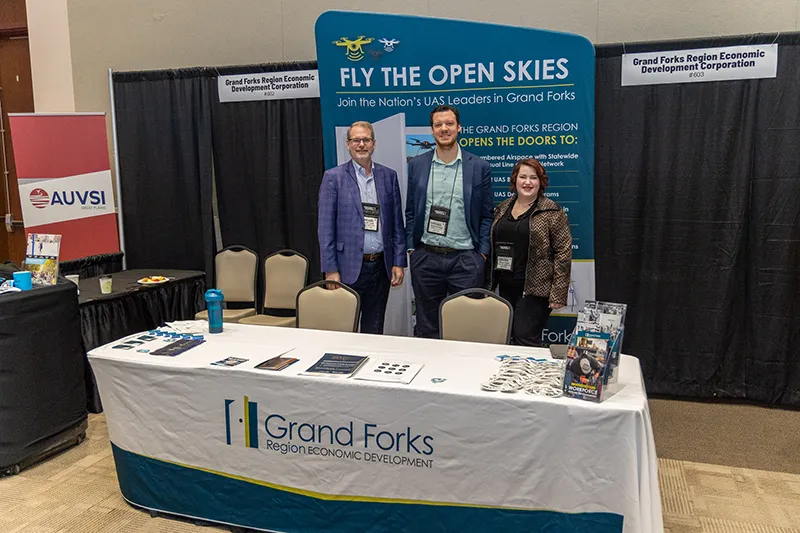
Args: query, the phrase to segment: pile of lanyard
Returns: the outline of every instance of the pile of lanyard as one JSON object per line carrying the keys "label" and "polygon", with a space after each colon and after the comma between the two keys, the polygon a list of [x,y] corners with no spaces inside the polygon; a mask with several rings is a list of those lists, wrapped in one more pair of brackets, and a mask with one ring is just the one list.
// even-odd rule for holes
{"label": "pile of lanyard", "polygon": [[493,392],[515,392],[524,391],[530,394],[549,397],[558,397],[562,395],[565,360],[555,360],[528,358],[516,356],[498,356],[501,365],[497,372],[486,382],[481,385],[482,390]]}

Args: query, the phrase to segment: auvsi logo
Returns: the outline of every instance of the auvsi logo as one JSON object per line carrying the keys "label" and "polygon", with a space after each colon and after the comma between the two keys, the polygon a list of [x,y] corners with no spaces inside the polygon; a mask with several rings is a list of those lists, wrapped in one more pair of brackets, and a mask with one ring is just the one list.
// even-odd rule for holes
{"label": "auvsi logo", "polygon": [[343,37],[338,40],[333,42],[336,46],[346,47],[346,57],[352,61],[360,61],[364,56],[363,46],[373,42],[374,38],[367,38],[363,35],[353,40],[346,37]]}
{"label": "auvsi logo", "polygon": [[50,202],[50,197],[48,193],[43,189],[39,188],[34,188],[31,192],[29,196],[30,202],[35,208],[42,209],[48,206]]}
{"label": "auvsi logo", "polygon": [[95,209],[104,208],[107,204],[104,190],[88,190],[54,191],[51,196],[48,192],[41,188],[34,188],[29,195],[29,199],[32,205],[38,209],[42,209],[49,206],[66,206],[79,205],[83,209]]}

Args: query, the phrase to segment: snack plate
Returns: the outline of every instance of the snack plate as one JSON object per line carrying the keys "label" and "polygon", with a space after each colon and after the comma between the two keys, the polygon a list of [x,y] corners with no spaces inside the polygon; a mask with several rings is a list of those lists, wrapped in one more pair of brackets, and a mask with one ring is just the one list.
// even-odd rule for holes
{"label": "snack plate", "polygon": [[165,283],[170,280],[168,279],[170,278],[166,278],[155,281],[152,281],[150,277],[147,277],[137,280],[137,283],[144,285],[157,285]]}

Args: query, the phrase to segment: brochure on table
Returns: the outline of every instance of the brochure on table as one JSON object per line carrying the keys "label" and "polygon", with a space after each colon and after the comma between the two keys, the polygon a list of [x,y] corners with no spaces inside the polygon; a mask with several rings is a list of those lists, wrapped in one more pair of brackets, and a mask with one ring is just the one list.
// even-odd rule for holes
{"label": "brochure on table", "polygon": [[340,378],[347,378],[353,375],[365,362],[369,357],[365,355],[353,355],[330,353],[326,353],[315,363],[305,371],[300,373],[300,375],[309,376],[318,376]]}
{"label": "brochure on table", "polygon": [[617,382],[619,359],[624,331],[624,324],[627,306],[624,304],[589,300],[578,314],[577,323],[568,348],[563,386],[564,394],[571,397],[598,402],[602,401],[608,384]]}

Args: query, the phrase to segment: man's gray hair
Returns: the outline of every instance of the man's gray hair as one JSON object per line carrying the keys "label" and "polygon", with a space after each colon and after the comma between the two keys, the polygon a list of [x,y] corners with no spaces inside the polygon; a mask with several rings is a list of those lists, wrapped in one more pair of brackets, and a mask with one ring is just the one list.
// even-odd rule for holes
{"label": "man's gray hair", "polygon": [[363,127],[369,129],[372,139],[375,139],[375,135],[374,130],[372,124],[366,121],[356,121],[348,127],[346,135],[346,139],[350,141],[350,135],[352,128],[357,127]]}

